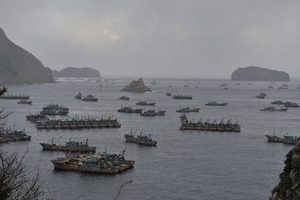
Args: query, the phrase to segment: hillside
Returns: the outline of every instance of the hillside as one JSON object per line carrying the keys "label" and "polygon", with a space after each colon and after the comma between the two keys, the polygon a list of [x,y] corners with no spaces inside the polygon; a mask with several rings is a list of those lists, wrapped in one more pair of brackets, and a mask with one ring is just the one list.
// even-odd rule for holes
{"label": "hillside", "polygon": [[41,61],[40,61],[33,55],[24,49],[18,46],[9,40],[2,29],[0,27],[0,72],[1,70],[0,77],[0,84],[24,84],[47,83],[55,83],[54,79],[49,68],[44,66]]}

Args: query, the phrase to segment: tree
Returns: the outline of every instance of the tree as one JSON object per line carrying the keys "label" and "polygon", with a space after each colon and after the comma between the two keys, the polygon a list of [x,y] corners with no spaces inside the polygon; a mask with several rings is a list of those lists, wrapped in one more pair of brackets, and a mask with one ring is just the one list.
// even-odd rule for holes
{"label": "tree", "polygon": [[[6,118],[13,112],[11,112],[4,114],[4,109],[1,109],[0,112],[0,130],[2,130],[5,128],[6,122]],[[7,92],[7,88],[3,86],[0,90],[0,96]]]}
{"label": "tree", "polygon": [[18,153],[14,152],[10,155],[1,149],[0,152],[0,200],[8,200],[12,199],[25,200],[38,199],[43,193],[41,189],[42,183],[40,183],[40,179],[38,171],[35,177],[31,179],[27,177],[25,170],[26,166],[23,163],[23,158],[18,162]]}
{"label": "tree", "polygon": [[[0,200],[26,200],[37,199],[44,193],[41,189],[42,184],[40,180],[39,172],[37,172],[36,176],[32,178],[28,178],[25,170],[26,166],[23,163],[23,159],[26,153],[26,151],[19,161],[18,158],[18,153],[16,152],[9,154],[2,149],[0,151]],[[10,113],[5,114],[3,113],[4,109],[0,110],[0,128],[2,131],[5,127],[6,119]],[[7,90],[4,86],[0,91],[0,95],[4,94]]]}
{"label": "tree", "polygon": [[5,94],[3,93],[7,92],[7,88],[6,87],[2,87],[2,89],[0,89],[0,95]]}

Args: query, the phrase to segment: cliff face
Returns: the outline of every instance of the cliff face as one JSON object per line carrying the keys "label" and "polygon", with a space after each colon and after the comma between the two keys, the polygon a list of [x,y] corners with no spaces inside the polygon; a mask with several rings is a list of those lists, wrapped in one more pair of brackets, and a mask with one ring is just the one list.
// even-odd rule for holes
{"label": "cliff face", "polygon": [[3,30],[0,27],[0,84],[23,84],[46,83],[56,83],[51,73],[51,70],[43,65],[37,58],[27,51],[16,45],[7,38]]}
{"label": "cliff face", "polygon": [[232,73],[231,78],[232,80],[245,81],[289,81],[289,74],[286,73],[281,71],[266,69],[268,68],[264,68],[253,66],[248,66],[250,67],[243,68],[239,68]]}
{"label": "cliff face", "polygon": [[152,90],[144,85],[144,81],[140,78],[138,81],[134,81],[134,80],[128,85],[124,87],[125,88],[120,91],[133,92],[145,92],[147,91],[152,92]]}
{"label": "cliff face", "polygon": [[99,71],[88,67],[83,68],[67,67],[68,68],[63,69],[60,71],[53,70],[52,73],[53,77],[100,77],[100,75]]}
{"label": "cliff face", "polygon": [[285,166],[282,173],[279,176],[280,180],[278,185],[272,190],[272,194],[269,200],[299,200],[300,198],[300,141],[299,139],[297,143],[294,147],[290,152],[286,155]]}

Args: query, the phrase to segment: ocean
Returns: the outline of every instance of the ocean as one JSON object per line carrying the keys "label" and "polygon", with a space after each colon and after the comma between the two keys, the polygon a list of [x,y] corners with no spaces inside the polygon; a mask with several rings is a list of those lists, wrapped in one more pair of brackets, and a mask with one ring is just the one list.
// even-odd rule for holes
{"label": "ocean", "polygon": [[[101,199],[109,200],[116,197],[122,184],[132,180],[132,182],[124,185],[118,199],[141,199],[145,200],[160,199],[184,200],[205,199],[257,200],[268,199],[272,190],[279,180],[279,175],[284,167],[285,155],[292,149],[292,145],[268,142],[264,134],[276,134],[282,137],[286,132],[290,135],[299,136],[299,114],[300,108],[289,108],[287,112],[261,112],[261,108],[271,106],[271,102],[278,99],[300,103],[298,86],[300,82],[288,82],[288,89],[277,89],[284,83],[256,82],[246,82],[226,80],[188,79],[155,79],[158,85],[151,85],[152,79],[144,79],[145,85],[151,88],[154,92],[138,93],[129,93],[119,91],[134,79],[113,77],[99,82],[88,79],[75,79],[61,78],[54,84],[18,85],[8,85],[8,94],[17,95],[29,94],[32,105],[17,104],[17,100],[0,100],[0,108],[4,108],[6,112],[14,112],[7,118],[7,125],[17,129],[24,129],[28,135],[32,136],[31,141],[15,142],[0,144],[0,148],[8,152],[18,151],[20,157],[25,154],[24,162],[28,175],[33,177],[38,169],[42,176],[44,197],[62,200]],[[81,141],[89,140],[89,146],[97,146],[97,151],[104,151],[118,154],[125,149],[125,158],[136,162],[134,168],[117,175],[106,175],[55,170],[50,160],[60,156],[65,156],[65,152],[55,152],[43,151],[39,143],[53,141],[61,145],[69,139]],[[26,120],[26,114],[41,112],[42,107],[51,103],[67,106],[70,110],[67,117],[116,117],[121,124],[121,128],[86,129],[76,130],[39,130],[35,128],[34,124]],[[218,121],[232,119],[233,123],[237,119],[241,125],[241,132],[214,132],[190,130],[179,130],[181,113],[175,111],[185,106],[200,107],[199,113],[186,113],[188,119],[194,121],[211,119]],[[125,142],[124,134],[133,132],[149,135],[158,142],[156,147],[141,146],[136,144]],[[145,117],[135,113],[129,114],[116,112],[122,106],[131,106],[135,108],[166,110],[165,116]],[[98,98],[98,102],[84,102],[73,97],[80,92],[84,95],[91,94]],[[193,100],[176,100],[165,94],[168,93],[184,95],[191,95]],[[228,106],[204,106],[209,101],[228,102]],[[156,102],[156,106],[136,106],[135,102],[141,101]],[[268,95],[264,99],[258,99],[254,97],[263,92]],[[130,96],[130,101],[123,101],[118,98],[123,95]],[[224,90],[221,84],[227,84],[228,90]],[[51,118],[61,118],[59,115]]]}

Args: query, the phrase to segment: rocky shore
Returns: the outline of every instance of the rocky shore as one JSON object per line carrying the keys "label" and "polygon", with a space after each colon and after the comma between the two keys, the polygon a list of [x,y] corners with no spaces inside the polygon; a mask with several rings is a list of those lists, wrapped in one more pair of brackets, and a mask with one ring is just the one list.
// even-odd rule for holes
{"label": "rocky shore", "polygon": [[300,141],[299,139],[297,143],[294,147],[286,156],[286,160],[284,161],[285,165],[283,171],[279,176],[280,180],[279,182],[272,191],[271,195],[268,200],[299,200],[300,198]]}

